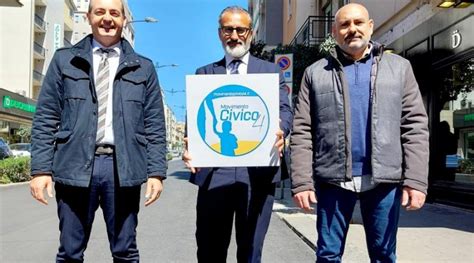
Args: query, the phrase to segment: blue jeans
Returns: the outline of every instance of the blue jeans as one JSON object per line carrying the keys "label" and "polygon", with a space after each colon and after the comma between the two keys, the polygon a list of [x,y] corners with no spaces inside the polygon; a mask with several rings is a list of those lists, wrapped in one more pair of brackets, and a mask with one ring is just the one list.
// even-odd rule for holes
{"label": "blue jeans", "polygon": [[317,206],[317,226],[318,236],[316,257],[317,255],[317,262],[341,262],[348,230],[349,226],[357,199],[359,199],[364,228],[366,235],[366,241],[371,262],[396,262],[396,239],[401,201],[400,200],[402,191],[400,184],[380,184],[375,188],[366,192],[358,193],[347,190],[335,185],[321,182],[316,184],[316,192],[318,201]]}
{"label": "blue jeans", "polygon": [[60,222],[60,245],[55,262],[84,262],[84,254],[91,232],[96,210],[101,206],[106,226],[113,262],[139,262],[139,254],[136,243],[137,216],[139,211],[140,193],[140,186],[130,187],[119,187],[115,158],[108,155],[95,155],[93,173],[89,187],[78,187],[65,185],[57,183],[55,185],[58,208],[58,214]]}

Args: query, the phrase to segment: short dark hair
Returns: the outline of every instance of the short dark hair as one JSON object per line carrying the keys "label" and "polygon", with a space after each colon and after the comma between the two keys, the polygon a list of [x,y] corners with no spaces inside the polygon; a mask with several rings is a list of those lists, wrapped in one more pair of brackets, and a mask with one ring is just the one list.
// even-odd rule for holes
{"label": "short dark hair", "polygon": [[[124,0],[120,0],[120,1],[122,5],[122,9],[121,11],[123,16],[125,16],[125,9]],[[88,9],[88,13],[91,13],[92,9],[92,2],[95,0],[90,0],[89,3]]]}
{"label": "short dark hair", "polygon": [[229,6],[222,10],[222,12],[220,13],[218,21],[219,25],[220,26],[221,26],[221,22],[224,14],[228,12],[235,13],[243,13],[247,15],[249,19],[250,23],[250,26],[248,27],[252,28],[253,24],[252,18],[249,12],[245,9],[239,6]]}

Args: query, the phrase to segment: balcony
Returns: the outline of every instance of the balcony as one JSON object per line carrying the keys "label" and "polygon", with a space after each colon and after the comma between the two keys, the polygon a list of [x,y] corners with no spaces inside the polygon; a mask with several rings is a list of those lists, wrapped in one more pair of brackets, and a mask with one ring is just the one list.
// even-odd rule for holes
{"label": "balcony", "polygon": [[64,31],[74,31],[74,23],[73,19],[74,13],[68,6],[69,5],[65,5],[64,10]]}
{"label": "balcony", "polygon": [[37,59],[45,59],[45,48],[41,45],[36,42],[34,42],[34,58]]}
{"label": "balcony", "polygon": [[72,43],[66,38],[63,39],[64,43],[64,47],[71,47],[72,45]]}
{"label": "balcony", "polygon": [[305,22],[301,27],[289,45],[294,45],[301,44],[307,46],[316,46],[323,42],[328,34],[330,34],[332,25],[334,18],[331,16],[309,16]]}
{"label": "balcony", "polygon": [[35,28],[35,32],[39,32],[44,33],[46,32],[46,23],[39,15],[35,14],[34,19]]}
{"label": "balcony", "polygon": [[34,85],[39,86],[42,84],[44,77],[44,75],[38,71],[34,70],[33,71],[33,75]]}
{"label": "balcony", "polygon": [[34,3],[35,1],[35,6],[46,6],[48,1],[46,0],[35,0]]}

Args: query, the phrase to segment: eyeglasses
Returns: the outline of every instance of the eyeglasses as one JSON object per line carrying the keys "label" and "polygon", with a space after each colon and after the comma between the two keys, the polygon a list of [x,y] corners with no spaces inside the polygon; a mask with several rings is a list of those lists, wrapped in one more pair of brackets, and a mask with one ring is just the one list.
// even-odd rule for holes
{"label": "eyeglasses", "polygon": [[244,36],[252,29],[244,27],[238,27],[224,26],[220,28],[223,33],[228,36],[232,35],[235,29],[235,32],[236,30],[238,36]]}

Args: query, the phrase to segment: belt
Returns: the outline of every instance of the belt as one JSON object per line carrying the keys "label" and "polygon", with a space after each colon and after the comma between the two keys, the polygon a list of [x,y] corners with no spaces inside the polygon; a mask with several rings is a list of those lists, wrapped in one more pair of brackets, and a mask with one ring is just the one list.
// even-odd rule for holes
{"label": "belt", "polygon": [[115,149],[114,145],[97,145],[96,147],[95,154],[98,155],[112,155],[114,153],[114,149]]}

